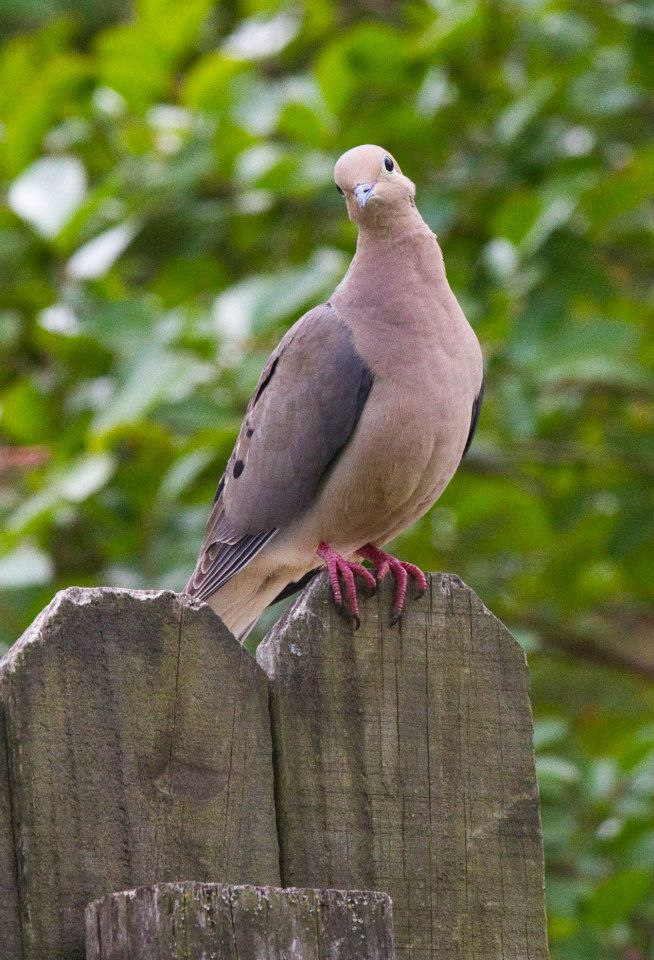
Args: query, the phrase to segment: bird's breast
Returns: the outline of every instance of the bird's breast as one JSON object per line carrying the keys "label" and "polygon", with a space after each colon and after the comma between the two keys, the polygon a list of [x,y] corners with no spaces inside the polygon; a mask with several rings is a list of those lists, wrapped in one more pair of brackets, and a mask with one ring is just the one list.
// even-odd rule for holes
{"label": "bird's breast", "polygon": [[450,377],[442,363],[438,372],[417,382],[410,379],[376,380],[356,429],[329,477],[322,494],[325,508],[319,512],[333,528],[321,530],[322,538],[336,542],[344,551],[367,542],[386,542],[390,536],[414,522],[438,497],[453,475],[460,461],[468,434],[474,394],[471,377],[452,371]]}

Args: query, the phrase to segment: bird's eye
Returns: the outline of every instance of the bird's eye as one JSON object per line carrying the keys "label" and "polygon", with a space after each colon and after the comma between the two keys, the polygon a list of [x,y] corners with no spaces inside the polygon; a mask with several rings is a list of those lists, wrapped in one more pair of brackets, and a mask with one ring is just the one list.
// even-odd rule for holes
{"label": "bird's eye", "polygon": [[392,172],[394,168],[394,163],[390,156],[384,156],[384,167],[388,172]]}
{"label": "bird's eye", "polygon": [[336,189],[338,193],[342,196],[344,195],[344,191],[342,190],[338,184],[336,184]]}

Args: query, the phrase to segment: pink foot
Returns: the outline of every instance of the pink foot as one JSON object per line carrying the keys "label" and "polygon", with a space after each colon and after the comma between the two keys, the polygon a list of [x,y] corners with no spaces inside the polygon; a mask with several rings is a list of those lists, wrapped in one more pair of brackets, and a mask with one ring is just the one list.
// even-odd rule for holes
{"label": "pink foot", "polygon": [[346,593],[346,611],[354,620],[357,630],[360,625],[360,619],[356,586],[354,575],[357,574],[362,577],[368,586],[375,590],[377,586],[377,582],[371,573],[361,564],[347,560],[335,552],[328,544],[321,542],[318,547],[317,554],[326,564],[334,601],[339,608],[343,608],[343,600],[339,575],[343,579]]}
{"label": "pink foot", "polygon": [[423,572],[415,565],[398,559],[388,554],[371,544],[367,544],[356,551],[360,556],[371,561],[375,568],[377,583],[381,583],[390,570],[396,579],[396,588],[391,625],[397,624],[401,618],[404,610],[409,575],[414,577],[418,583],[421,596],[427,589],[427,580]]}

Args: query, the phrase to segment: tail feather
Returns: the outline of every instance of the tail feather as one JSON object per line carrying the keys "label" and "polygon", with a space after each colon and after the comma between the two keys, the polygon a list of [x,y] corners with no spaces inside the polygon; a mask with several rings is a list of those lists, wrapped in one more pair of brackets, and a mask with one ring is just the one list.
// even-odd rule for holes
{"label": "tail feather", "polygon": [[252,559],[245,567],[238,571],[214,593],[205,600],[239,641],[243,642],[266,608],[283,596],[289,596],[305,583],[306,571],[281,567],[268,550],[264,550]]}

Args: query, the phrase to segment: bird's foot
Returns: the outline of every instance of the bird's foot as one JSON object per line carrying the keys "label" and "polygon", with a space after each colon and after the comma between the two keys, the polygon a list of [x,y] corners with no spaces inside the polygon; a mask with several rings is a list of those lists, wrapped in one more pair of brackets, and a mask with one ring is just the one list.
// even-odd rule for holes
{"label": "bird's foot", "polygon": [[375,568],[377,583],[381,583],[389,572],[392,572],[396,582],[396,587],[391,626],[397,624],[403,615],[409,576],[415,578],[419,587],[419,597],[427,590],[427,580],[423,572],[415,565],[398,559],[371,544],[367,544],[356,551],[360,556],[371,561]]}
{"label": "bird's foot", "polygon": [[360,625],[360,619],[355,574],[359,575],[372,590],[376,589],[377,583],[373,575],[362,564],[347,560],[335,552],[328,544],[321,542],[318,547],[316,553],[326,564],[334,601],[339,608],[343,609],[343,597],[339,575],[342,579],[345,589],[346,600],[345,609],[354,622],[357,629]]}

